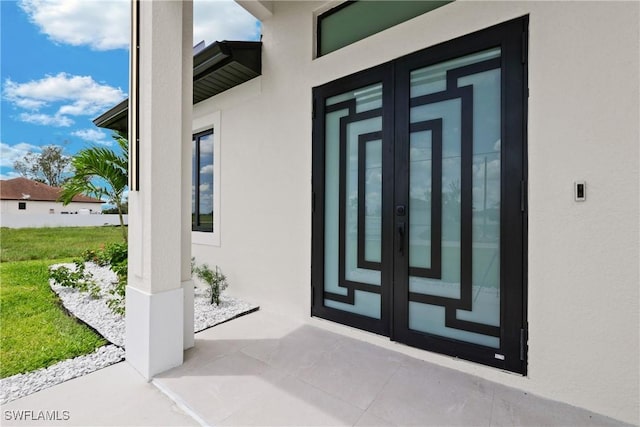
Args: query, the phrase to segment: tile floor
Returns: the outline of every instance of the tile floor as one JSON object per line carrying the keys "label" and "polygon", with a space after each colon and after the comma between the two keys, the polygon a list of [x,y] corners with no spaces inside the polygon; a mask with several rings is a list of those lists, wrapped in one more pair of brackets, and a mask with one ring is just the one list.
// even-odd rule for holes
{"label": "tile floor", "polygon": [[0,425],[4,427],[13,426],[190,426],[199,426],[198,422],[184,412],[170,399],[141,376],[125,361],[57,385],[0,406]]}
{"label": "tile floor", "polygon": [[620,426],[620,422],[567,405],[539,398],[483,379],[411,358],[402,354],[306,324],[296,324],[272,314],[260,311],[197,334],[195,348],[186,351],[184,365],[156,377],[154,383],[178,398],[206,424],[220,426],[543,426]]}
{"label": "tile floor", "polygon": [[[185,364],[156,377],[150,385],[125,361],[1,406],[2,425],[33,426],[53,425],[150,426],[190,425],[249,426],[621,426],[620,422],[561,403],[543,399],[476,377],[412,358],[403,354],[310,325],[292,322],[271,313],[260,311],[196,334],[196,347],[185,352]],[[14,420],[12,415],[26,412],[32,416],[40,411],[68,411],[71,419],[56,421]]]}

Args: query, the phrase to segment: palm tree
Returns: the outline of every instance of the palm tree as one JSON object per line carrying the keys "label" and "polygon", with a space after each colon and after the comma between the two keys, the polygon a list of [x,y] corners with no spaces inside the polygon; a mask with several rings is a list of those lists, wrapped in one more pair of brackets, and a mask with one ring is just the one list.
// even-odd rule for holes
{"label": "palm tree", "polygon": [[124,225],[123,214],[123,195],[128,183],[128,140],[123,134],[118,132],[112,136],[117,142],[121,149],[121,153],[105,147],[92,147],[80,150],[71,160],[76,174],[63,184],[59,199],[64,205],[68,205],[77,194],[86,194],[98,198],[107,197],[109,202],[116,206],[123,235],[125,241],[127,241],[127,230]]}

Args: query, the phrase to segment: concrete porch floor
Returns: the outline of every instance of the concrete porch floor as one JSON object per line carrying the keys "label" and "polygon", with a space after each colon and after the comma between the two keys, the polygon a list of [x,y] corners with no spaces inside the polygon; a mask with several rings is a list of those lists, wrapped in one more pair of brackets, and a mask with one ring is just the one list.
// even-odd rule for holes
{"label": "concrete porch floor", "polygon": [[[476,377],[412,358],[399,353],[306,324],[298,324],[274,314],[260,311],[196,334],[196,346],[186,352],[184,364],[155,378],[152,385],[147,383],[126,363],[121,363],[2,406],[3,425],[191,425],[280,426],[469,426],[622,426],[618,421],[564,404],[543,399]],[[69,410],[70,420],[55,422],[18,422],[6,419],[6,411]]]}

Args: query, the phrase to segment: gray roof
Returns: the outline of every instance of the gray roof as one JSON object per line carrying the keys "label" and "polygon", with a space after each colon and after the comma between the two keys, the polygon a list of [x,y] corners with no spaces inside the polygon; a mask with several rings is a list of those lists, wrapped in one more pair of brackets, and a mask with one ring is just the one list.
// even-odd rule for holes
{"label": "gray roof", "polygon": [[[233,41],[214,42],[194,55],[194,66],[193,103],[195,104],[261,75],[261,42]],[[128,98],[93,120],[96,126],[124,132],[128,131]]]}

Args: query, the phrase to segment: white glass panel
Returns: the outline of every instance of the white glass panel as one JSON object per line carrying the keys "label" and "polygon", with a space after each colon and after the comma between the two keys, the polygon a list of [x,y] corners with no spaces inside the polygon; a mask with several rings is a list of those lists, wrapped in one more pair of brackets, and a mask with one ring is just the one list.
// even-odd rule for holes
{"label": "white glass panel", "polygon": [[432,131],[427,131],[410,133],[410,150],[409,157],[410,165],[409,196],[410,200],[409,207],[409,265],[412,267],[431,268],[431,220],[432,198],[431,192],[432,182]]}
{"label": "white glass panel", "polygon": [[325,306],[373,318],[380,318],[381,310],[381,301],[380,294],[373,293],[355,290],[354,305],[344,303],[336,301],[325,299]]}
{"label": "white glass panel", "polygon": [[493,49],[462,57],[416,70],[411,72],[411,84],[410,97],[415,97],[440,92],[446,90],[446,71],[450,69],[456,68],[486,60],[500,57],[501,52],[500,48]]}
{"label": "white glass panel", "polygon": [[365,200],[365,227],[364,246],[365,252],[364,257],[366,261],[377,262],[381,261],[381,237],[382,189],[382,140],[370,141],[366,143]]}
{"label": "white glass panel", "polygon": [[377,117],[368,119],[352,123],[347,126],[347,160],[346,195],[345,205],[346,209],[345,240],[345,276],[347,280],[376,285],[380,285],[380,271],[357,268],[358,218],[358,153],[359,135],[382,130],[382,117]]}
{"label": "white glass panel", "polygon": [[[412,108],[410,114],[412,123],[442,118],[442,148],[443,152],[442,169],[442,245],[441,249],[442,263],[442,273],[441,280],[413,277],[409,281],[410,291],[448,297],[460,298],[460,192],[461,170],[461,99],[454,99]],[[414,190],[410,188],[410,194]],[[413,259],[410,252],[409,257]]]}
{"label": "white glass panel", "polygon": [[[473,110],[472,207],[472,297],[472,310],[455,310],[459,320],[500,327],[500,188],[501,82],[500,69],[494,69],[459,78],[455,83],[457,87],[471,86],[473,91],[472,104],[464,106]],[[430,295],[460,299],[461,165],[461,99],[457,99],[411,108],[411,123],[443,117],[442,252],[442,280],[409,277],[410,291]],[[445,326],[445,307],[411,301],[409,305],[409,327],[415,330],[496,348],[500,346],[500,338]],[[418,70],[412,73],[412,97],[446,90],[446,70],[498,57],[501,49],[497,48]]]}
{"label": "white glass panel", "polygon": [[326,142],[325,147],[325,210],[324,275],[324,287],[326,291],[347,296],[347,289],[338,286],[339,224],[339,160],[340,156],[339,135],[339,122],[341,117],[348,115],[348,110],[345,109],[327,114],[325,121]]}
{"label": "white glass panel", "polygon": [[440,306],[420,303],[411,301],[409,304],[409,328],[415,330],[421,331],[477,344],[495,348],[499,348],[499,338],[448,327],[444,326],[445,308]]}
{"label": "white glass panel", "polygon": [[500,161],[500,68],[461,78],[457,81],[459,86],[473,85],[474,100],[482,101],[482,108],[474,108],[474,119],[473,137],[474,141],[473,160],[473,254],[472,260],[473,304],[473,311],[457,310],[457,318],[496,326],[500,326]]}
{"label": "white glass panel", "polygon": [[356,111],[357,113],[374,109],[382,108],[382,83],[377,84],[362,88],[331,97],[326,100],[326,106],[336,105],[335,104],[353,99],[356,99]]}
{"label": "white glass panel", "polygon": [[[346,157],[344,207],[345,211],[344,250],[344,280],[366,284],[380,286],[380,271],[357,268],[358,251],[358,220],[365,221],[365,253],[372,259],[379,258],[381,241],[380,237],[381,187],[381,140],[366,142],[365,171],[359,171],[365,174],[365,215],[368,210],[371,214],[369,218],[358,219],[359,136],[365,134],[382,131],[382,117],[375,117],[346,123],[345,153]],[[327,113],[325,119],[325,258],[324,291],[340,295],[348,295],[348,289],[339,285],[339,256],[340,240],[339,220],[340,210],[340,119],[349,115],[349,109],[345,108],[335,112]],[[379,293],[354,290],[354,305],[328,299],[324,300],[325,306],[374,318],[381,318],[381,298]],[[355,114],[382,107],[382,84],[376,84],[329,98],[326,102],[328,106],[355,99]]]}

